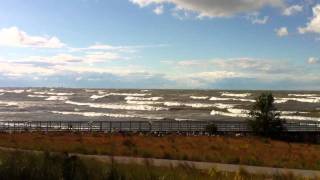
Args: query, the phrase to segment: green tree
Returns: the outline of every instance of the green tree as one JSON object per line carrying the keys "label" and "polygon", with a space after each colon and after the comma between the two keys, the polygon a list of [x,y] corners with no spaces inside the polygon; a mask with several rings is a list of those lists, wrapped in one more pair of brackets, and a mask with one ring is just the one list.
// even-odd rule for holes
{"label": "green tree", "polygon": [[280,118],[280,114],[277,110],[274,104],[274,98],[272,94],[273,93],[263,93],[258,97],[257,96],[256,101],[253,106],[252,109],[249,114],[251,118],[248,120],[248,124],[251,129],[255,134],[268,137],[278,137],[279,134],[285,130],[284,126],[283,125],[285,121]]}
{"label": "green tree", "polygon": [[214,124],[211,124],[207,125],[205,129],[206,131],[207,132],[211,135],[216,134],[218,130],[217,126]]}

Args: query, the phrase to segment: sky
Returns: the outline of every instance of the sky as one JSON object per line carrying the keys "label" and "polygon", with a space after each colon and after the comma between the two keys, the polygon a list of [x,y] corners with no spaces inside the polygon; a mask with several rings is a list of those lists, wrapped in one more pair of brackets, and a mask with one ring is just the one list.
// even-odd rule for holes
{"label": "sky", "polygon": [[165,88],[194,89],[251,89],[290,90],[320,90],[320,1],[316,0],[2,0],[0,4],[0,87],[44,87],[107,88],[152,88],[161,89]]}

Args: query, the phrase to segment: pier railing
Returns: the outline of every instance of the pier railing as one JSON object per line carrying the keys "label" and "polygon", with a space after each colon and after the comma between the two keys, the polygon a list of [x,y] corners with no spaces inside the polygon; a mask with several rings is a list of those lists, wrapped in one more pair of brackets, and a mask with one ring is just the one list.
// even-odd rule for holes
{"label": "pier railing", "polygon": [[[237,133],[246,132],[250,132],[250,129],[245,121],[219,121],[215,120],[209,121],[170,121],[166,120],[158,121],[133,121],[127,120],[129,121],[0,121],[0,132],[11,132],[34,131],[50,132],[67,131],[92,132],[162,132],[166,133],[175,132],[205,132],[206,126],[210,124],[216,124],[218,132],[232,132]],[[310,121],[291,121],[284,124],[288,132],[320,132],[320,122]]]}

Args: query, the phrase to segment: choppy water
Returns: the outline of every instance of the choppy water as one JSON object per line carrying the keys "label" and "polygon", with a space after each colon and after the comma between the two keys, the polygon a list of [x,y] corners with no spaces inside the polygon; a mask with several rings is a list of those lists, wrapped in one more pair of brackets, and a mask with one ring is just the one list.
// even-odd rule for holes
{"label": "choppy water", "polygon": [[[54,89],[34,88],[32,89],[4,88],[0,90],[0,120],[95,120],[158,120],[162,119],[183,120],[211,120],[215,119],[224,120],[243,120],[247,117],[247,113],[255,98],[262,92],[256,91],[232,91],[210,90],[144,90],[90,89]],[[297,120],[313,120],[320,121],[320,92],[274,91],[273,93],[276,98],[276,104],[283,118]]]}

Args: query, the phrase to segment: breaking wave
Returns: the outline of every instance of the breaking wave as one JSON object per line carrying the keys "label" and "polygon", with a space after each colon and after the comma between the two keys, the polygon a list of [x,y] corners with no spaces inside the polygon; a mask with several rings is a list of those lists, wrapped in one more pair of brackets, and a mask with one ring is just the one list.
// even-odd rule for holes
{"label": "breaking wave", "polygon": [[129,104],[133,104],[148,105],[163,104],[163,102],[149,101],[137,101],[128,100],[125,102]]}
{"label": "breaking wave", "polygon": [[47,98],[44,100],[51,101],[65,101],[69,98],[65,96],[51,96]]}
{"label": "breaking wave", "polygon": [[78,115],[88,117],[106,117],[123,118],[140,118],[154,120],[160,120],[164,119],[163,117],[151,116],[153,115],[147,116],[137,114],[135,115],[121,114],[109,113],[91,112],[80,112],[62,111],[52,111],[50,112],[55,114],[70,115]]}
{"label": "breaking wave", "polygon": [[215,101],[236,101],[251,102],[255,102],[255,100],[251,99],[236,98],[226,98],[216,97],[212,97],[208,100]]}
{"label": "breaking wave", "polygon": [[245,118],[250,116],[247,114],[247,110],[241,109],[232,109],[230,108],[226,110],[229,112],[224,112],[220,111],[212,110],[210,114],[213,115],[218,115],[232,117],[238,117]]}
{"label": "breaking wave", "polygon": [[[218,111],[214,110],[212,110],[210,114],[213,115],[218,115],[232,117],[238,117],[245,118],[249,117],[249,114],[247,114],[251,111],[243,109],[228,108],[227,111],[227,112]],[[281,115],[280,117],[287,120],[305,120],[316,121],[320,121],[320,118],[314,117],[299,116],[295,115],[293,116],[289,116],[289,114],[306,113],[308,112],[285,111],[278,111],[282,114]]]}
{"label": "breaking wave", "polygon": [[306,103],[319,103],[320,101],[320,97],[309,97],[305,98],[275,98],[275,103],[285,103],[289,101],[294,101]]}
{"label": "breaking wave", "polygon": [[18,102],[6,101],[0,101],[0,105],[9,106],[19,106],[19,103]]}
{"label": "breaking wave", "polygon": [[10,90],[0,89],[0,92],[3,93],[15,93],[19,94],[25,92],[25,90],[17,89],[19,90]]}
{"label": "breaking wave", "polygon": [[131,96],[140,97],[150,95],[152,94],[142,93],[107,93],[99,91],[98,94],[100,95],[93,95],[89,98],[94,99],[98,99],[110,96]]}
{"label": "breaking wave", "polygon": [[316,94],[288,94],[288,96],[302,97],[313,97],[318,95]]}
{"label": "breaking wave", "polygon": [[163,97],[151,97],[147,98],[141,97],[128,96],[124,99],[126,100],[130,100],[143,101],[157,101],[163,99]]}
{"label": "breaking wave", "polygon": [[298,116],[291,116],[283,115],[285,116],[281,116],[281,118],[291,120],[305,120],[316,121],[320,121],[320,118],[312,117]]}
{"label": "breaking wave", "polygon": [[136,117],[132,115],[120,114],[106,113],[92,112],[70,112],[62,111],[64,112],[58,111],[51,111],[51,112],[56,114],[71,115],[79,115],[89,117],[101,117],[105,116],[108,117],[125,118],[133,118]]}
{"label": "breaking wave", "polygon": [[28,97],[35,98],[48,98],[50,96],[40,95],[27,95]]}
{"label": "breaking wave", "polygon": [[132,105],[114,104],[107,104],[89,103],[85,103],[70,101],[66,101],[65,103],[74,105],[83,106],[88,106],[94,108],[101,108],[110,109],[127,110],[132,110],[149,111],[153,111],[168,110],[168,108],[160,107],[151,106],[147,105]]}
{"label": "breaking wave", "polygon": [[225,96],[238,97],[246,97],[251,95],[251,93],[235,93],[223,92],[222,91],[221,96]]}
{"label": "breaking wave", "polygon": [[208,96],[190,96],[191,99],[200,100],[205,100],[209,98]]}
{"label": "breaking wave", "polygon": [[35,94],[42,95],[46,95],[61,96],[70,96],[75,94],[73,93],[57,93],[45,91],[41,92],[32,92]]}

